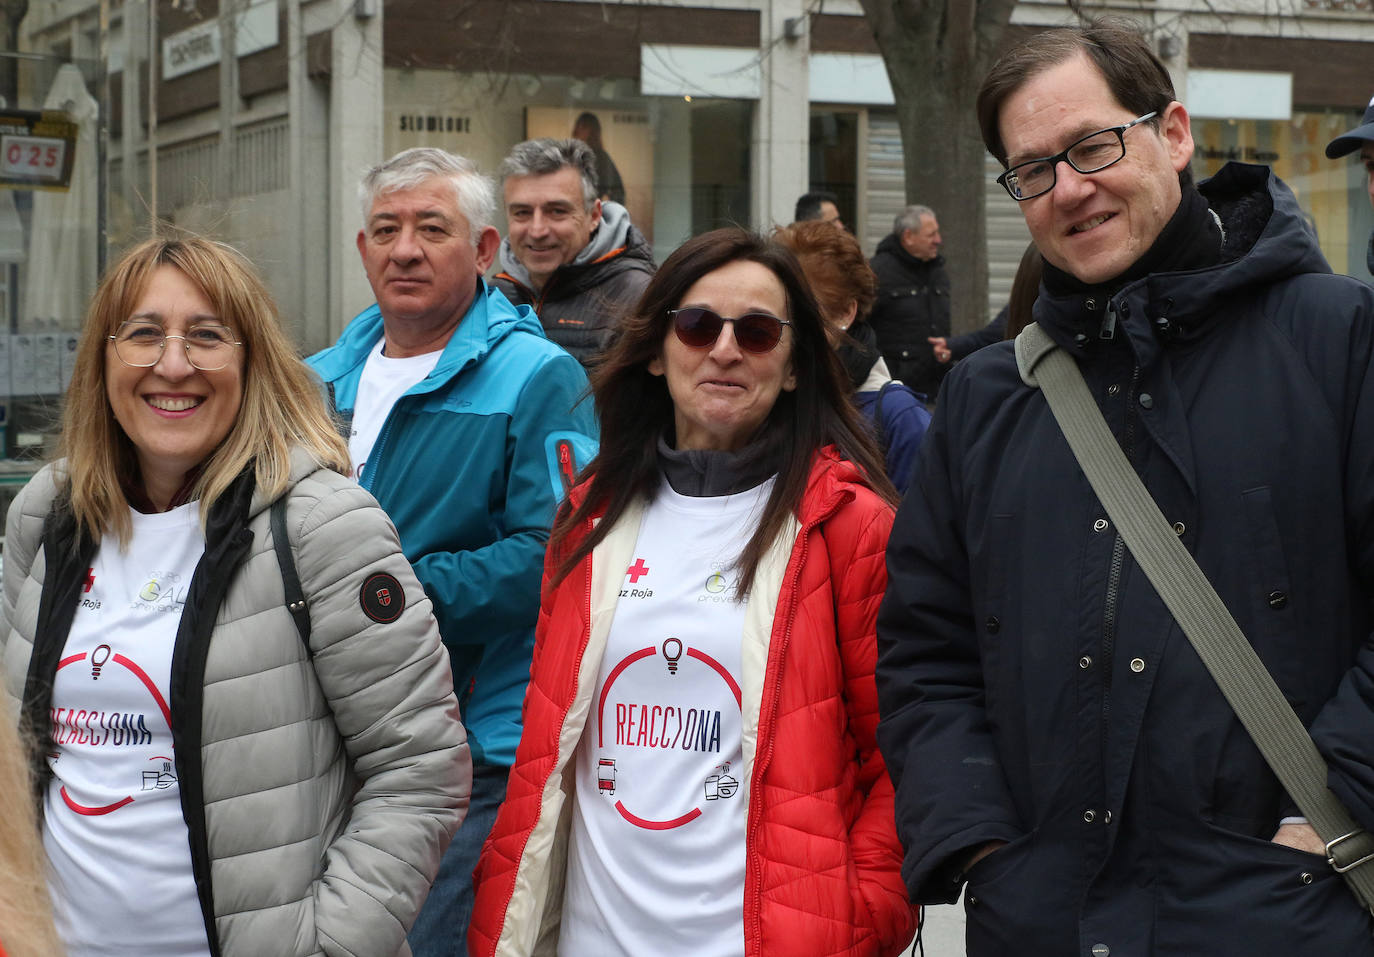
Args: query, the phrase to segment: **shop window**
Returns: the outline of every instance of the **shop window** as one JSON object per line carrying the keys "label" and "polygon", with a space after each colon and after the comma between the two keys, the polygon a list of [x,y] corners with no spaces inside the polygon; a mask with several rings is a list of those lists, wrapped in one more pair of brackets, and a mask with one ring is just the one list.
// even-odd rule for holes
{"label": "shop window", "polygon": [[1355,156],[1332,161],[1324,155],[1325,145],[1332,139],[1359,124],[1360,112],[1333,111],[1329,112],[1295,112],[1289,121],[1194,119],[1192,125],[1195,144],[1193,171],[1200,180],[1214,173],[1231,160],[1268,165],[1292,189],[1333,271],[1367,279],[1365,253],[1374,219],[1366,194],[1364,174]]}
{"label": "shop window", "polygon": [[[601,79],[515,74],[498,77],[419,69],[389,69],[384,73],[385,154],[416,146],[437,146],[466,156],[493,175],[512,146],[525,138],[580,136],[599,151],[603,195],[623,203],[636,227],[649,238],[660,261],[689,237],[725,224],[749,222],[752,101],[640,95],[638,81],[626,77]],[[504,210],[498,210],[495,225],[505,233]]]}
{"label": "shop window", "polygon": [[813,110],[810,119],[809,156],[809,190],[831,192],[838,198],[837,206],[842,219],[852,231],[858,227],[857,201],[859,114],[855,111]]}
{"label": "shop window", "polygon": [[79,331],[100,270],[103,196],[99,186],[96,143],[101,114],[92,80],[98,73],[95,63],[68,63],[65,57],[0,53],[0,507],[5,507],[42,461],[53,454],[63,394],[70,379]]}

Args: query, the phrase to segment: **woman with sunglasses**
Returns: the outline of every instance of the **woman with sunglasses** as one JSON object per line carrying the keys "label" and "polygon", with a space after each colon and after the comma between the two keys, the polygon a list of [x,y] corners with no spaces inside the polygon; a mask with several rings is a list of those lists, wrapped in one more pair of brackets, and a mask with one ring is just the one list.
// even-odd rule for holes
{"label": "woman with sunglasses", "polygon": [[245,259],[222,244],[192,238],[147,241],[128,253],[104,278],[90,306],[65,404],[59,461],[44,467],[15,499],[8,516],[0,632],[5,687],[31,741],[41,828],[58,928],[67,957],[134,953],[162,957],[299,957],[322,954],[408,955],[404,940],[467,804],[470,764],[448,665],[429,606],[385,514],[348,474],[348,449],[325,410],[322,393],[283,332],[271,297]]}
{"label": "woman with sunglasses", "polygon": [[726,228],[689,240],[662,265],[592,379],[603,444],[557,518],[546,558],[546,577],[522,736],[506,799],[477,869],[477,901],[468,940],[471,955],[734,955],[897,954],[911,938],[915,923],[899,873],[901,851],[894,832],[891,786],[876,745],[875,618],[886,580],[883,553],[896,499],[868,430],[851,404],[823,319],[794,257],[780,245],[742,230]]}

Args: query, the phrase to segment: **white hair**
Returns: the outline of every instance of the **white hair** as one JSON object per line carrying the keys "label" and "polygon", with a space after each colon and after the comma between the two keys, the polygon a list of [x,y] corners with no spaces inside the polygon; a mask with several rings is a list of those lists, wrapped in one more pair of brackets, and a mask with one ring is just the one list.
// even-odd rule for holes
{"label": "white hair", "polygon": [[935,218],[934,210],[925,205],[910,205],[895,217],[893,233],[899,236],[908,229],[919,233],[923,226],[923,217],[928,216]]}
{"label": "white hair", "polygon": [[415,188],[436,176],[449,181],[459,211],[469,224],[470,240],[475,244],[483,230],[491,226],[496,206],[493,182],[480,172],[472,161],[438,148],[418,147],[400,152],[382,164],[368,170],[359,183],[358,195],[365,224],[378,197],[395,191]]}

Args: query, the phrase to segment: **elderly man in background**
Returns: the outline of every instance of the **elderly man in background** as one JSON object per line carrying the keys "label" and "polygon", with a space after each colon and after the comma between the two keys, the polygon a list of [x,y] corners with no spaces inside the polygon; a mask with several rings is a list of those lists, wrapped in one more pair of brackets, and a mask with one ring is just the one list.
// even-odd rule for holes
{"label": "elderly man in background", "polygon": [[870,264],[878,278],[878,297],[869,321],[878,338],[878,344],[892,376],[933,402],[949,366],[936,360],[930,339],[948,337],[951,329],[950,283],[940,251],[942,240],[939,224],[934,211],[923,205],[910,205],[894,219],[893,232],[882,240]]}

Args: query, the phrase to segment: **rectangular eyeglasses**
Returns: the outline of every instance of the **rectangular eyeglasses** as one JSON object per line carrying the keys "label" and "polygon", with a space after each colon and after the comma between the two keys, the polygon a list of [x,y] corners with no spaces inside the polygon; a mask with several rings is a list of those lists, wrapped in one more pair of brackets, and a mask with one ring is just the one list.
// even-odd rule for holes
{"label": "rectangular eyeglasses", "polygon": [[1053,189],[1057,181],[1057,167],[1060,162],[1066,162],[1080,174],[1096,173],[1113,165],[1125,157],[1124,133],[1132,128],[1155,118],[1158,111],[1152,111],[1126,124],[1097,131],[1081,138],[1058,154],[1026,161],[1010,167],[995,180],[1005,188],[1011,197],[1019,202],[1039,196]]}

